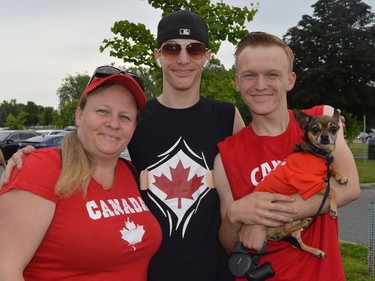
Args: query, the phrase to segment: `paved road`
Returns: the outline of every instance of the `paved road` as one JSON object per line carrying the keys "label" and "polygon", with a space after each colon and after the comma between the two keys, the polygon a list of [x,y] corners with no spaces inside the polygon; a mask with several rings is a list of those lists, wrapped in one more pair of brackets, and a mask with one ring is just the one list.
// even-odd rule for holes
{"label": "paved road", "polygon": [[[341,240],[348,241],[365,245],[368,245],[369,237],[369,214],[369,210],[370,202],[375,202],[375,184],[367,186],[365,186],[362,190],[360,198],[346,206],[339,209],[339,236]],[[4,169],[0,165],[0,177]]]}
{"label": "paved road", "polygon": [[[369,237],[369,207],[372,206],[371,202],[375,202],[375,184],[366,186],[362,187],[361,194],[359,199],[339,209],[339,236],[341,240],[353,242],[365,245],[368,245]],[[370,222],[374,223],[373,221]]]}

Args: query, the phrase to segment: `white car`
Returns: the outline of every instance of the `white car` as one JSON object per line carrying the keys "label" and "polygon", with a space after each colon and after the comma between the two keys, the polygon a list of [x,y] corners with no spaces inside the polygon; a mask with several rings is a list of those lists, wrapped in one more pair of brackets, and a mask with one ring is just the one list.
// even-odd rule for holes
{"label": "white car", "polygon": [[361,132],[357,137],[357,139],[368,139],[369,138],[369,134],[365,133],[366,132]]}
{"label": "white car", "polygon": [[65,130],[64,130],[37,130],[35,131],[43,135],[52,135],[65,134],[69,132]]}

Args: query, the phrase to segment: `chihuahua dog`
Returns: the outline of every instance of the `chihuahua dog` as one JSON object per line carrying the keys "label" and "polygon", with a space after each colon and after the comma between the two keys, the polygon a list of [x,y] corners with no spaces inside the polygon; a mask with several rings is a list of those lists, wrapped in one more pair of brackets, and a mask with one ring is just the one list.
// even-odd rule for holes
{"label": "chihuahua dog", "polygon": [[[295,109],[293,113],[299,125],[305,132],[303,136],[304,142],[295,145],[294,152],[281,163],[268,175],[264,179],[255,189],[255,191],[266,191],[289,195],[297,193],[305,200],[315,194],[325,195],[327,181],[330,175],[334,176],[337,182],[342,185],[346,185],[348,181],[346,177],[329,166],[334,161],[331,153],[335,148],[335,144],[339,127],[339,121],[340,113],[336,108],[332,117],[323,115],[314,117]],[[314,255],[320,258],[326,257],[326,255],[322,250],[305,245],[301,238],[301,229],[308,226],[313,218],[306,218],[306,219],[294,221],[290,223],[286,223],[279,227],[268,229],[267,238],[274,241],[287,240],[286,238],[292,238],[297,247]],[[330,201],[330,214],[333,218],[337,218],[337,207],[335,191],[330,188],[328,197]]]}

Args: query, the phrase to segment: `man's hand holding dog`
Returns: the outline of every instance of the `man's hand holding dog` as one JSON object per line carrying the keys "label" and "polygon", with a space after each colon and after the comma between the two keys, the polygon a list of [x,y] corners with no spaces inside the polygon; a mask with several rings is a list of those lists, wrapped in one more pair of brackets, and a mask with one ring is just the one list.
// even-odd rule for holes
{"label": "man's hand holding dog", "polygon": [[298,212],[296,208],[292,204],[295,200],[293,197],[280,194],[265,192],[254,192],[242,198],[231,203],[227,211],[227,218],[233,226],[240,228],[238,240],[248,248],[256,250],[260,250],[265,240],[268,227],[276,227],[281,225],[286,222],[291,222]]}
{"label": "man's hand holding dog", "polygon": [[298,212],[296,208],[284,203],[290,203],[296,201],[293,197],[280,194],[265,192],[255,192],[250,194],[249,194],[240,199],[235,201],[229,206],[227,214],[230,221],[234,223],[239,222],[243,224],[260,224],[269,227],[276,227],[286,222],[290,222],[293,220],[293,216]]}

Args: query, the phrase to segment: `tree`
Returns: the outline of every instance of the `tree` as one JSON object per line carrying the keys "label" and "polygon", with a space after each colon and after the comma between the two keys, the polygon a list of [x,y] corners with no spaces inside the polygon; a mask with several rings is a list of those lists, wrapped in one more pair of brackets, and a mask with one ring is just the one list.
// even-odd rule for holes
{"label": "tree", "polygon": [[79,103],[80,96],[81,96],[89,81],[90,77],[87,73],[83,74],[76,73],[76,75],[67,75],[63,80],[63,84],[58,88],[57,93],[60,101],[59,104],[60,113],[59,124],[63,126],[63,127],[76,124],[74,119],[75,111]]}
{"label": "tree", "polygon": [[[209,27],[210,33],[210,48],[213,54],[217,53],[221,45],[221,42],[227,40],[233,44],[237,44],[238,40],[248,33],[245,27],[245,23],[252,21],[254,16],[258,10],[250,4],[251,8],[246,7],[235,7],[227,5],[221,1],[212,5],[210,0],[148,0],[148,3],[157,9],[161,9],[164,15],[173,11],[183,9],[190,10],[202,16],[206,21]],[[132,63],[137,66],[143,65],[151,68],[155,68],[155,63],[153,55],[153,50],[156,45],[156,40],[149,29],[143,24],[138,24],[132,23],[126,20],[115,22],[111,30],[116,36],[111,39],[104,39],[103,44],[100,48],[101,52],[108,48],[110,49],[110,56],[123,59],[125,63]]]}
{"label": "tree", "polygon": [[33,125],[38,125],[36,124],[40,123],[39,118],[39,116],[43,109],[43,107],[41,106],[36,105],[34,102],[30,101],[28,101],[26,105],[25,107],[24,105],[24,110],[27,114],[27,118],[24,125],[29,127]]}
{"label": "tree", "polygon": [[74,101],[73,101],[66,104],[60,108],[60,118],[59,123],[62,127],[71,126],[75,125],[75,112],[77,108],[78,104],[78,100]]}
{"label": "tree", "polygon": [[[9,114],[12,113],[12,104],[9,102],[4,100],[0,105],[0,127],[4,127],[5,125],[6,119]],[[13,100],[14,102],[16,101],[14,100]]]}
{"label": "tree", "polygon": [[53,124],[55,124],[55,122],[54,122],[57,117],[57,113],[56,112],[53,108],[54,107],[44,107],[40,115],[40,125],[46,126],[50,126]]}
{"label": "tree", "polygon": [[161,84],[161,79],[162,75],[160,70],[158,69],[152,69],[149,67],[141,67],[143,66],[126,68],[126,66],[121,67],[123,70],[127,70],[135,73],[142,78],[145,89],[145,94],[147,98],[148,99],[153,98],[157,96],[157,94],[161,92],[162,85]]}
{"label": "tree", "polygon": [[10,129],[17,130],[23,129],[26,121],[27,113],[26,113],[23,111],[22,111],[16,116],[12,115],[14,114],[9,114],[6,119],[5,125]]}
{"label": "tree", "polygon": [[289,95],[289,103],[291,107],[304,108],[319,104],[328,104],[341,109],[345,112],[352,112],[360,121],[363,114],[367,114],[375,126],[375,117],[373,108],[375,107],[375,89],[374,85],[375,69],[375,35],[374,14],[369,6],[359,0],[320,0],[312,6],[314,9],[313,16],[304,15],[296,27],[291,27],[283,38],[295,52],[295,71],[297,75],[296,85]]}
{"label": "tree", "polygon": [[78,102],[80,97],[87,85],[89,81],[90,77],[87,73],[83,74],[76,73],[76,75],[66,75],[68,76],[63,79],[63,84],[58,88],[57,92],[60,102],[59,101],[59,106],[60,108],[65,105],[69,103],[74,102],[78,105]]}

